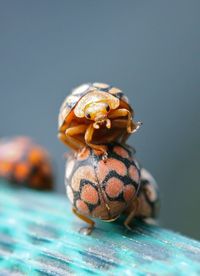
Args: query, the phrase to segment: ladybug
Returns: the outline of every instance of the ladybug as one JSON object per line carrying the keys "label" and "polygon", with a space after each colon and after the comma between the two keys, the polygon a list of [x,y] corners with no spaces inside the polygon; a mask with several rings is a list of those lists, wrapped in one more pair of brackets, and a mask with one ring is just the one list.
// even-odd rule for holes
{"label": "ladybug", "polygon": [[127,98],[121,90],[115,87],[102,83],[87,83],[89,84],[84,84],[74,89],[71,93],[64,101],[60,109],[58,124],[58,136],[61,141],[75,151],[80,151],[84,149],[86,144],[92,148],[99,151],[103,154],[107,155],[107,146],[103,145],[115,141],[117,141],[124,144],[129,135],[137,131],[141,124],[140,122],[134,123],[133,118],[134,113],[129,103]]}
{"label": "ladybug", "polygon": [[40,146],[36,144],[28,137],[21,137],[5,138],[0,140],[0,177],[14,183],[19,186],[26,186],[35,189],[52,189],[53,183],[53,177],[52,168],[49,155],[45,149]]}
{"label": "ladybug", "polygon": [[155,224],[155,220],[158,216],[160,207],[158,186],[156,182],[152,175],[145,169],[141,168],[140,172],[141,176],[140,179],[141,183],[139,191],[137,197],[137,201],[132,201],[131,203],[125,211],[124,214],[129,215],[135,208],[135,211],[134,216],[142,219],[147,222]]}
{"label": "ladybug", "polygon": [[130,149],[125,146],[115,142],[107,145],[108,151],[106,163],[103,157],[99,152],[88,147],[85,148],[84,154],[80,155],[71,154],[68,158],[66,168],[65,183],[68,197],[73,207],[73,212],[80,218],[91,225],[86,229],[86,234],[90,234],[94,227],[94,222],[89,217],[97,218],[109,222],[116,220],[121,214],[125,214],[126,218],[124,224],[129,230],[133,217],[139,217],[143,218],[150,217],[155,217],[156,212],[155,204],[158,200],[157,191],[153,185],[152,187],[150,176],[148,179],[144,174],[144,170],[140,168]]}

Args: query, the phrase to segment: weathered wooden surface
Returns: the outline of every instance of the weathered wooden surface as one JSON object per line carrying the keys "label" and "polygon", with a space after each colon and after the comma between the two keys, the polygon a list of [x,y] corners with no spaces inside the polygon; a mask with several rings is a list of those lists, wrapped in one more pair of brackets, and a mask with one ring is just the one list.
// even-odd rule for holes
{"label": "weathered wooden surface", "polygon": [[0,275],[91,275],[89,274],[101,275],[200,275],[200,243],[167,230],[161,229],[155,226],[149,226],[139,222],[135,223],[133,232],[128,231],[119,223],[107,223],[99,222],[95,230],[91,236],[85,236],[77,231],[85,224],[75,218],[71,211],[67,201],[65,197],[51,193],[41,193],[28,190],[14,189],[4,183],[0,183]]}

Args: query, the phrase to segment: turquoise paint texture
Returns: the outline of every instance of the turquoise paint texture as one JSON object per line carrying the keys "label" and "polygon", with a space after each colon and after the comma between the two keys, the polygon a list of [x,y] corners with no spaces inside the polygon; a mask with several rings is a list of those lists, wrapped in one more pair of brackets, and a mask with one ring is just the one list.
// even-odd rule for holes
{"label": "turquoise paint texture", "polygon": [[0,275],[99,275],[200,275],[200,243],[196,241],[156,226],[150,226],[138,221],[134,223],[132,232],[126,230],[120,222],[110,223],[106,223],[97,221],[97,225],[91,236],[85,236],[79,233],[79,229],[84,226],[83,222],[79,220],[72,214],[70,205],[65,197],[52,193],[37,192],[23,189],[16,189],[11,187],[2,182],[0,184]]}

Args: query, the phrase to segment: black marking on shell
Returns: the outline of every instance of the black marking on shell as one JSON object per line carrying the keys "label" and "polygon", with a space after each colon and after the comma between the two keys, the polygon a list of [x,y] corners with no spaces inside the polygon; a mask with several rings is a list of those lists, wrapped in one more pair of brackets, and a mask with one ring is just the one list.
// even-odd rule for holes
{"label": "black marking on shell", "polygon": [[151,208],[151,217],[155,218],[157,215],[157,211],[159,207],[158,208],[159,204],[159,199],[158,195],[157,190],[155,190],[156,194],[156,196],[157,196],[155,201],[150,201],[150,200],[144,189],[145,186],[152,185],[148,180],[141,180],[141,185],[140,194],[141,192],[144,196],[146,201],[149,205]]}
{"label": "black marking on shell", "polygon": [[82,190],[84,186],[88,184],[92,186],[97,192],[99,195],[97,187],[97,184],[90,181],[86,179],[81,179],[80,184],[80,186],[79,191],[74,191],[71,185],[70,186],[72,190],[74,198],[73,199],[73,205],[76,206],[76,202],[77,200],[81,200],[85,203],[86,203],[91,213],[100,203],[100,198],[98,198],[98,202],[95,204],[91,204],[83,200],[81,197]]}
{"label": "black marking on shell", "polygon": [[115,94],[114,94],[117,98],[121,99],[124,95],[124,93],[123,92],[119,92]]}
{"label": "black marking on shell", "polygon": [[115,198],[110,197],[107,195],[106,190],[107,182],[112,178],[116,178],[120,180],[123,184],[124,186],[131,185],[135,188],[136,192],[137,191],[139,184],[130,179],[130,177],[128,176],[122,176],[118,174],[114,171],[110,171],[108,175],[105,178],[101,184],[101,185],[103,189],[110,201],[120,201],[125,202],[123,195],[123,191],[120,193],[118,197],[113,197]]}
{"label": "black marking on shell", "polygon": [[106,88],[98,88],[98,90],[104,92],[108,92],[109,94],[109,90],[114,86],[110,86]]}
{"label": "black marking on shell", "polygon": [[74,96],[74,101],[68,101],[68,98],[72,97],[71,96],[71,95],[67,98],[66,103],[66,107],[70,109],[74,108],[75,106],[82,96],[80,95],[79,97],[78,95]]}

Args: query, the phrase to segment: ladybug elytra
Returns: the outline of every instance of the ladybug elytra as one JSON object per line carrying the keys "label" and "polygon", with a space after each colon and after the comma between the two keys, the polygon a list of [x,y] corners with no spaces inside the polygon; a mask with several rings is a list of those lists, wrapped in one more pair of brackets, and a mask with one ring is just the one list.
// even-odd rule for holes
{"label": "ladybug elytra", "polygon": [[155,218],[156,213],[158,198],[157,190],[152,177],[148,174],[146,170],[140,168],[136,160],[129,149],[117,143],[108,144],[108,155],[105,163],[102,156],[96,151],[90,148],[86,148],[83,155],[79,156],[71,155],[67,161],[66,168],[66,176],[65,180],[68,197],[73,206],[73,212],[82,219],[90,224],[90,226],[87,230],[87,234],[91,232],[94,226],[94,222],[87,217],[97,218],[108,222],[116,220],[121,214],[125,214],[126,218],[124,223],[127,228],[131,228],[129,225],[134,217],[146,218],[149,217]]}

